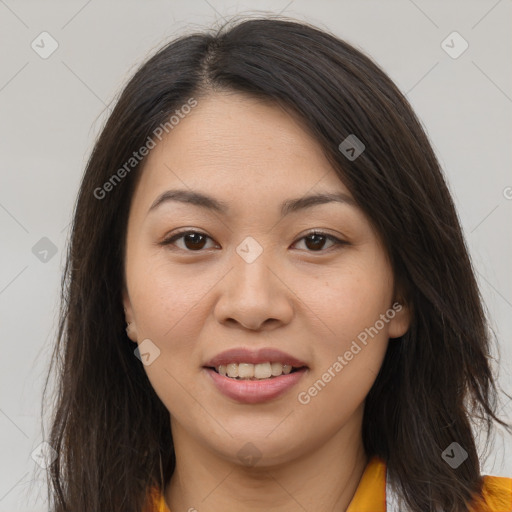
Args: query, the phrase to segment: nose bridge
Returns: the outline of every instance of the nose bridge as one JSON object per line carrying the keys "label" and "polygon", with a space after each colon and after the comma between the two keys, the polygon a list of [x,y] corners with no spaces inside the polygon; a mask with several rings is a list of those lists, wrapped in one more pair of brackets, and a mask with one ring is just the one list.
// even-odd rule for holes
{"label": "nose bridge", "polygon": [[236,247],[232,257],[232,269],[219,297],[215,308],[215,312],[218,321],[234,320],[245,327],[252,326],[253,329],[263,325],[266,320],[271,319],[286,323],[292,318],[293,313],[292,306],[286,293],[286,288],[275,274],[277,265],[273,263],[271,249],[266,250],[254,237],[248,236]]}
{"label": "nose bridge", "polygon": [[252,290],[256,284],[260,294],[261,292],[260,288],[266,288],[273,285],[269,281],[270,268],[272,265],[270,250],[265,250],[262,244],[252,236],[246,236],[236,248],[233,257],[233,264],[235,268],[236,277],[235,282],[238,284],[242,284],[244,289],[248,286]]}
{"label": "nose bridge", "polygon": [[247,264],[251,264],[260,259],[264,252],[266,253],[265,255],[268,259],[268,250],[265,252],[262,243],[261,236],[259,242],[255,237],[249,235],[244,238],[238,245],[235,250],[238,256]]}

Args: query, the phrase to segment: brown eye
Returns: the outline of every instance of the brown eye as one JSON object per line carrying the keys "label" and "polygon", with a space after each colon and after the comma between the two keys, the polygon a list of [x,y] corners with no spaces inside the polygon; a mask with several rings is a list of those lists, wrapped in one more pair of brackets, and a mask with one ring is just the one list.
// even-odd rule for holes
{"label": "brown eye", "polygon": [[[184,231],[176,234],[160,243],[166,246],[175,245],[179,249],[190,252],[199,252],[203,249],[209,249],[205,245],[212,238],[205,234],[197,231]],[[309,252],[326,252],[325,247],[326,242],[330,241],[331,245],[328,248],[335,246],[347,245],[348,243],[324,232],[313,232],[302,238],[298,241],[305,241],[306,249]],[[174,242],[182,239],[183,245],[180,246]]]}
{"label": "brown eye", "polygon": [[304,240],[306,247],[309,252],[321,252],[325,245],[326,241],[331,241],[332,245],[329,247],[344,245],[348,244],[346,242],[326,233],[318,232],[312,232],[298,241]]}
{"label": "brown eye", "polygon": [[196,231],[186,231],[174,235],[170,238],[162,242],[162,245],[173,245],[178,239],[183,239],[184,247],[177,247],[186,251],[195,252],[199,251],[205,247],[206,239],[212,239],[203,233]]}

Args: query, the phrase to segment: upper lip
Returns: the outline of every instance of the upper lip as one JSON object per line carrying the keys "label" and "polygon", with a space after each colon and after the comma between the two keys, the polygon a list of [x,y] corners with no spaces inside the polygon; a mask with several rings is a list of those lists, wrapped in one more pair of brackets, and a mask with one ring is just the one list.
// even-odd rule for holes
{"label": "upper lip", "polygon": [[272,348],[250,349],[242,347],[238,347],[220,353],[215,356],[204,364],[205,367],[216,367],[220,365],[226,365],[232,363],[250,363],[255,364],[269,362],[279,362],[283,364],[287,364],[298,368],[306,366],[306,363],[282,351]]}

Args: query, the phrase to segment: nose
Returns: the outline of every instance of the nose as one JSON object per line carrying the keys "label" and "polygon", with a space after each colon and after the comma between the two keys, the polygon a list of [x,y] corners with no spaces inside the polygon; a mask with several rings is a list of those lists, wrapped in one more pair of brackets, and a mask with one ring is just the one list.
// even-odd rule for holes
{"label": "nose", "polygon": [[232,261],[233,267],[219,285],[219,296],[214,309],[214,314],[218,322],[231,326],[241,326],[246,329],[261,331],[262,330],[270,330],[285,325],[290,322],[294,315],[293,300],[294,294],[285,280],[276,263],[264,251],[254,261],[248,262],[235,251]]}

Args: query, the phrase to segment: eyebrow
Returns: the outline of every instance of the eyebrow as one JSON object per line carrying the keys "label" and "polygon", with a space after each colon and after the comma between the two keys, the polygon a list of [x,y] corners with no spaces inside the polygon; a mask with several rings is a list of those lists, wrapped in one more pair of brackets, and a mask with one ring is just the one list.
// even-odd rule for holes
{"label": "eyebrow", "polygon": [[[157,197],[148,210],[148,214],[164,204],[170,202],[179,202],[193,205],[225,215],[229,214],[229,205],[225,202],[200,192],[196,191],[176,189],[172,189],[164,192]],[[285,200],[281,205],[281,216],[283,217],[291,213],[318,205],[336,202],[356,207],[354,199],[343,193],[334,193],[324,192],[293,199]]]}

